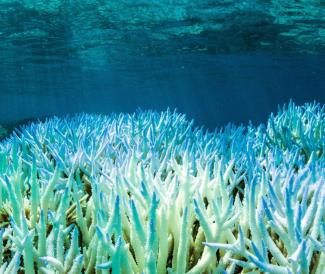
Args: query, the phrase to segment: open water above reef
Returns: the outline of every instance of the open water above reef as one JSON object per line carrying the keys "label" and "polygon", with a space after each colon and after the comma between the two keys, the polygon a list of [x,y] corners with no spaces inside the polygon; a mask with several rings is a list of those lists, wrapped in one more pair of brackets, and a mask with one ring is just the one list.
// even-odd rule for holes
{"label": "open water above reef", "polygon": [[237,123],[246,123],[250,120],[255,123],[264,122],[271,112],[291,98],[299,104],[309,101],[325,102],[325,5],[323,1],[211,1],[207,0],[197,1],[50,1],[14,1],[4,0],[0,4],[0,123],[11,124],[27,119],[78,112],[133,112],[136,108],[164,110],[168,107],[175,108],[193,118],[198,124],[213,128],[224,125],[230,121]]}

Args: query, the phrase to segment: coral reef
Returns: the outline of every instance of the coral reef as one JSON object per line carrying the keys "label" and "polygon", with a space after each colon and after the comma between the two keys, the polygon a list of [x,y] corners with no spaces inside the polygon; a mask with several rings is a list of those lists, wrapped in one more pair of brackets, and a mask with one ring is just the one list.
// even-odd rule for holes
{"label": "coral reef", "polygon": [[17,130],[0,144],[0,273],[153,273],[311,273],[322,274],[325,267],[325,163],[324,159],[325,125],[324,106],[314,103],[300,107],[290,103],[275,116],[271,115],[267,125],[240,127],[230,125],[213,133],[197,128],[182,115],[169,111],[158,113],[150,111],[107,116],[82,114],[74,117],[52,118],[40,123],[32,123]]}

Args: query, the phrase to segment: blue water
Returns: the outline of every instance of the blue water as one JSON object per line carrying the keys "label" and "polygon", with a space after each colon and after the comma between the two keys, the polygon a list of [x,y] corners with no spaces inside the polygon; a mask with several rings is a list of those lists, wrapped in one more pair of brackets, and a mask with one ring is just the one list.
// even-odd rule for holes
{"label": "blue water", "polygon": [[[198,124],[213,129],[231,122],[241,124],[265,122],[270,112],[276,111],[278,106],[293,100],[298,104],[314,101],[325,103],[325,35],[322,31],[324,24],[324,3],[315,1],[313,5],[290,3],[279,8],[274,0],[269,3],[263,1],[199,1],[195,4],[190,1],[113,1],[109,4],[99,1],[77,1],[75,6],[64,1],[53,1],[51,5],[44,1],[3,1],[0,5],[0,124],[12,124],[47,116],[81,112],[109,113],[114,112],[134,112],[137,108],[161,110],[176,108]],[[295,12],[289,9],[295,7]]]}

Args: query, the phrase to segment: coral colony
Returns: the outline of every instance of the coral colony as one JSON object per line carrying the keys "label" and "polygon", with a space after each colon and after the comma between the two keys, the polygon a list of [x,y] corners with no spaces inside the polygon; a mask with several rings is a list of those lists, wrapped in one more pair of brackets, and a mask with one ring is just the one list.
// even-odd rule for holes
{"label": "coral colony", "polygon": [[168,111],[160,113],[150,111],[107,116],[85,114],[69,118],[56,118],[22,127],[0,144],[0,273],[149,273],[277,273],[309,273],[324,274],[325,264],[325,111],[325,107],[315,103],[299,107],[291,103],[275,116],[271,115],[266,126],[235,127],[231,125],[213,133],[197,128],[182,115]]}

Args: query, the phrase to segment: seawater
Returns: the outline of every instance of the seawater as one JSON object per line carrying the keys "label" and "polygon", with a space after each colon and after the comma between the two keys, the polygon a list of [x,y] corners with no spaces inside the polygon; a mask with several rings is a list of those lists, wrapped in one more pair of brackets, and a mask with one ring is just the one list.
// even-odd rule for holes
{"label": "seawater", "polygon": [[185,114],[199,125],[203,125],[213,130],[230,122],[241,124],[265,122],[269,114],[291,99],[298,104],[314,101],[325,103],[325,62],[324,1],[211,1],[54,1],[11,1],[0,2],[0,123],[12,125],[44,117],[84,112],[91,113],[134,112],[137,108],[158,110],[175,109]]}

